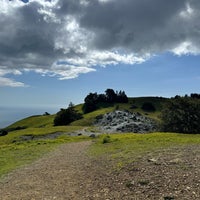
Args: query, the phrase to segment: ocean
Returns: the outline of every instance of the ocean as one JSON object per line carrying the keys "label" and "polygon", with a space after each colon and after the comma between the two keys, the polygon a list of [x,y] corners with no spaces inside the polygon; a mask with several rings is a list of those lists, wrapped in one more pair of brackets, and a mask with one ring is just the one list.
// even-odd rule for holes
{"label": "ocean", "polygon": [[53,114],[57,113],[60,109],[59,107],[14,107],[0,106],[0,128],[4,128],[13,123],[24,118],[35,115],[42,115],[46,112]]}

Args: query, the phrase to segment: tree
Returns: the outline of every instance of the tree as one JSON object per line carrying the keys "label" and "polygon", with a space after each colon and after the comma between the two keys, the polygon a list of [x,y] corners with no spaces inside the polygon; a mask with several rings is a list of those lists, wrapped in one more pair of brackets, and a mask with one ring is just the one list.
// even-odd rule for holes
{"label": "tree", "polygon": [[200,133],[200,100],[198,99],[193,99],[187,96],[187,97],[174,98],[170,100],[163,110],[162,113],[161,117],[163,122],[162,126],[164,131],[174,132],[187,133]]}
{"label": "tree", "polygon": [[116,97],[116,102],[121,103],[127,103],[128,102],[128,98],[124,91],[119,90],[121,91],[118,92],[120,93],[116,92],[117,98]]}
{"label": "tree", "polygon": [[51,115],[47,112],[46,112],[42,115],[45,116]]}
{"label": "tree", "polygon": [[112,103],[116,102],[117,98],[117,96],[113,89],[108,89],[105,91],[106,95],[106,99],[108,103]]}
{"label": "tree", "polygon": [[190,97],[191,95],[191,99],[192,98],[200,99],[200,94],[195,93],[191,93]]}
{"label": "tree", "polygon": [[98,97],[98,102],[100,102],[105,103],[106,101],[106,95],[104,94],[99,94]]}
{"label": "tree", "polygon": [[61,109],[56,115],[54,119],[54,125],[57,126],[67,125],[74,121],[82,118],[82,115],[76,111],[73,104],[71,103],[70,103],[67,109]]}
{"label": "tree", "polygon": [[83,108],[83,112],[85,113],[88,113],[93,111],[97,109],[98,97],[97,93],[89,93],[84,100],[85,104],[84,102]]}

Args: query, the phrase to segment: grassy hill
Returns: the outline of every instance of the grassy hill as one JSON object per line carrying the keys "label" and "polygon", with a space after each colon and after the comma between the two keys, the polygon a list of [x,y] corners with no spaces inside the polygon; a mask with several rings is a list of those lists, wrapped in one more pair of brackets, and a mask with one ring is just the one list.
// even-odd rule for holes
{"label": "grassy hill", "polygon": [[[83,119],[81,119],[71,123],[71,126],[90,126],[94,123],[93,122],[98,115],[100,115],[104,114],[108,112],[111,112],[117,109],[122,110],[127,110],[131,112],[138,112],[149,117],[154,119],[159,120],[159,115],[163,105],[168,100],[167,98],[155,97],[136,97],[134,98],[129,98],[129,99],[128,103],[122,103],[106,104],[102,104],[98,110],[83,115]],[[53,121],[55,117],[55,113],[54,115],[43,115],[31,116],[29,117],[16,122],[13,124],[7,127],[6,129],[10,131],[13,130],[17,130],[31,128],[48,128],[53,127]],[[148,112],[141,109],[142,105],[146,102],[153,104],[156,109],[154,112]],[[83,104],[80,104],[74,107],[79,112],[83,114],[82,108]]]}
{"label": "grassy hill", "polygon": [[41,115],[37,115],[35,116],[31,116],[27,118],[20,120],[7,127],[6,129],[10,130],[23,129],[32,127],[33,128],[37,128],[48,127],[53,126],[53,122],[55,115],[47,115],[45,116]]}
{"label": "grassy hill", "polygon": [[[159,120],[159,115],[161,110],[164,103],[168,101],[168,99],[167,98],[157,97],[136,97],[134,98],[129,98],[129,99],[128,103],[122,103],[106,104],[102,104],[99,109],[90,113],[84,114],[82,119],[76,121],[71,123],[71,126],[91,126],[98,115],[100,115],[104,114],[108,112],[111,112],[117,109],[122,110],[127,110],[131,112],[138,112],[149,117],[154,119]],[[53,128],[53,121],[55,117],[55,113],[54,115],[45,115],[33,116],[20,120],[9,126],[5,129],[9,130],[17,130],[31,128]],[[146,102],[150,103],[157,109],[153,112],[148,112],[141,109],[142,105]],[[79,112],[83,114],[82,108],[83,104],[80,104],[74,107]]]}

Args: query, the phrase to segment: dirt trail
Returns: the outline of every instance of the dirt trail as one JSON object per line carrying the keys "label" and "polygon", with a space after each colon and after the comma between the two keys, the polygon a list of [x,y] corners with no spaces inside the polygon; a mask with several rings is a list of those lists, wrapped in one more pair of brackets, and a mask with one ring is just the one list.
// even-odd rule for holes
{"label": "dirt trail", "polygon": [[134,162],[119,171],[114,171],[111,160],[106,157],[95,159],[88,156],[86,152],[91,144],[91,140],[86,142],[72,143],[63,145],[53,152],[45,156],[32,164],[14,171],[4,178],[0,180],[0,199],[3,200],[122,200],[141,200],[145,199],[152,200],[172,200],[176,199],[187,200],[200,200],[200,149],[199,145],[195,145],[176,148],[162,149],[156,152],[150,152]]}
{"label": "dirt trail", "polygon": [[[126,193],[127,187],[124,185],[114,180],[114,176],[110,176],[109,171],[105,168],[110,168],[104,162],[95,160],[87,156],[86,152],[91,143],[90,140],[86,142],[72,143],[63,145],[53,152],[40,159],[32,164],[17,170],[9,174],[7,177],[0,181],[0,199],[4,200],[72,200],[115,199],[121,199]],[[116,182],[118,186],[115,190]]]}
{"label": "dirt trail", "polygon": [[74,143],[63,145],[55,151],[37,161],[31,165],[28,166],[15,171],[12,173],[0,183],[0,199],[5,200],[20,199],[24,200],[39,199],[45,199],[49,200],[58,199],[60,200],[65,199],[81,199],[80,193],[81,181],[82,177],[84,173],[83,169],[89,164],[87,161],[87,157],[84,153],[90,144],[90,142],[83,142],[79,143]]}

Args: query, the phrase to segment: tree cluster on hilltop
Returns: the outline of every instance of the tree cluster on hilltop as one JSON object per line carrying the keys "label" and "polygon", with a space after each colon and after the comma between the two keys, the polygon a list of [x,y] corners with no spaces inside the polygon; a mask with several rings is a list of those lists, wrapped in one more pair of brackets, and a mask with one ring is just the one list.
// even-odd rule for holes
{"label": "tree cluster on hilltop", "polygon": [[178,96],[178,95],[173,98],[172,97],[168,103],[167,103],[162,111],[161,117],[163,122],[162,129],[163,127],[163,131],[171,132],[186,133],[200,133],[200,94],[191,94],[190,96],[186,95],[184,97]]}
{"label": "tree cluster on hilltop", "polygon": [[116,92],[112,89],[107,89],[105,92],[105,94],[97,94],[96,92],[94,93],[90,93],[86,96],[84,100],[83,111],[84,113],[88,113],[93,111],[97,109],[98,109],[99,105],[103,103],[110,103],[108,104],[117,103],[126,103],[128,102],[128,98],[124,91],[119,90],[121,91],[118,92],[117,90]]}

